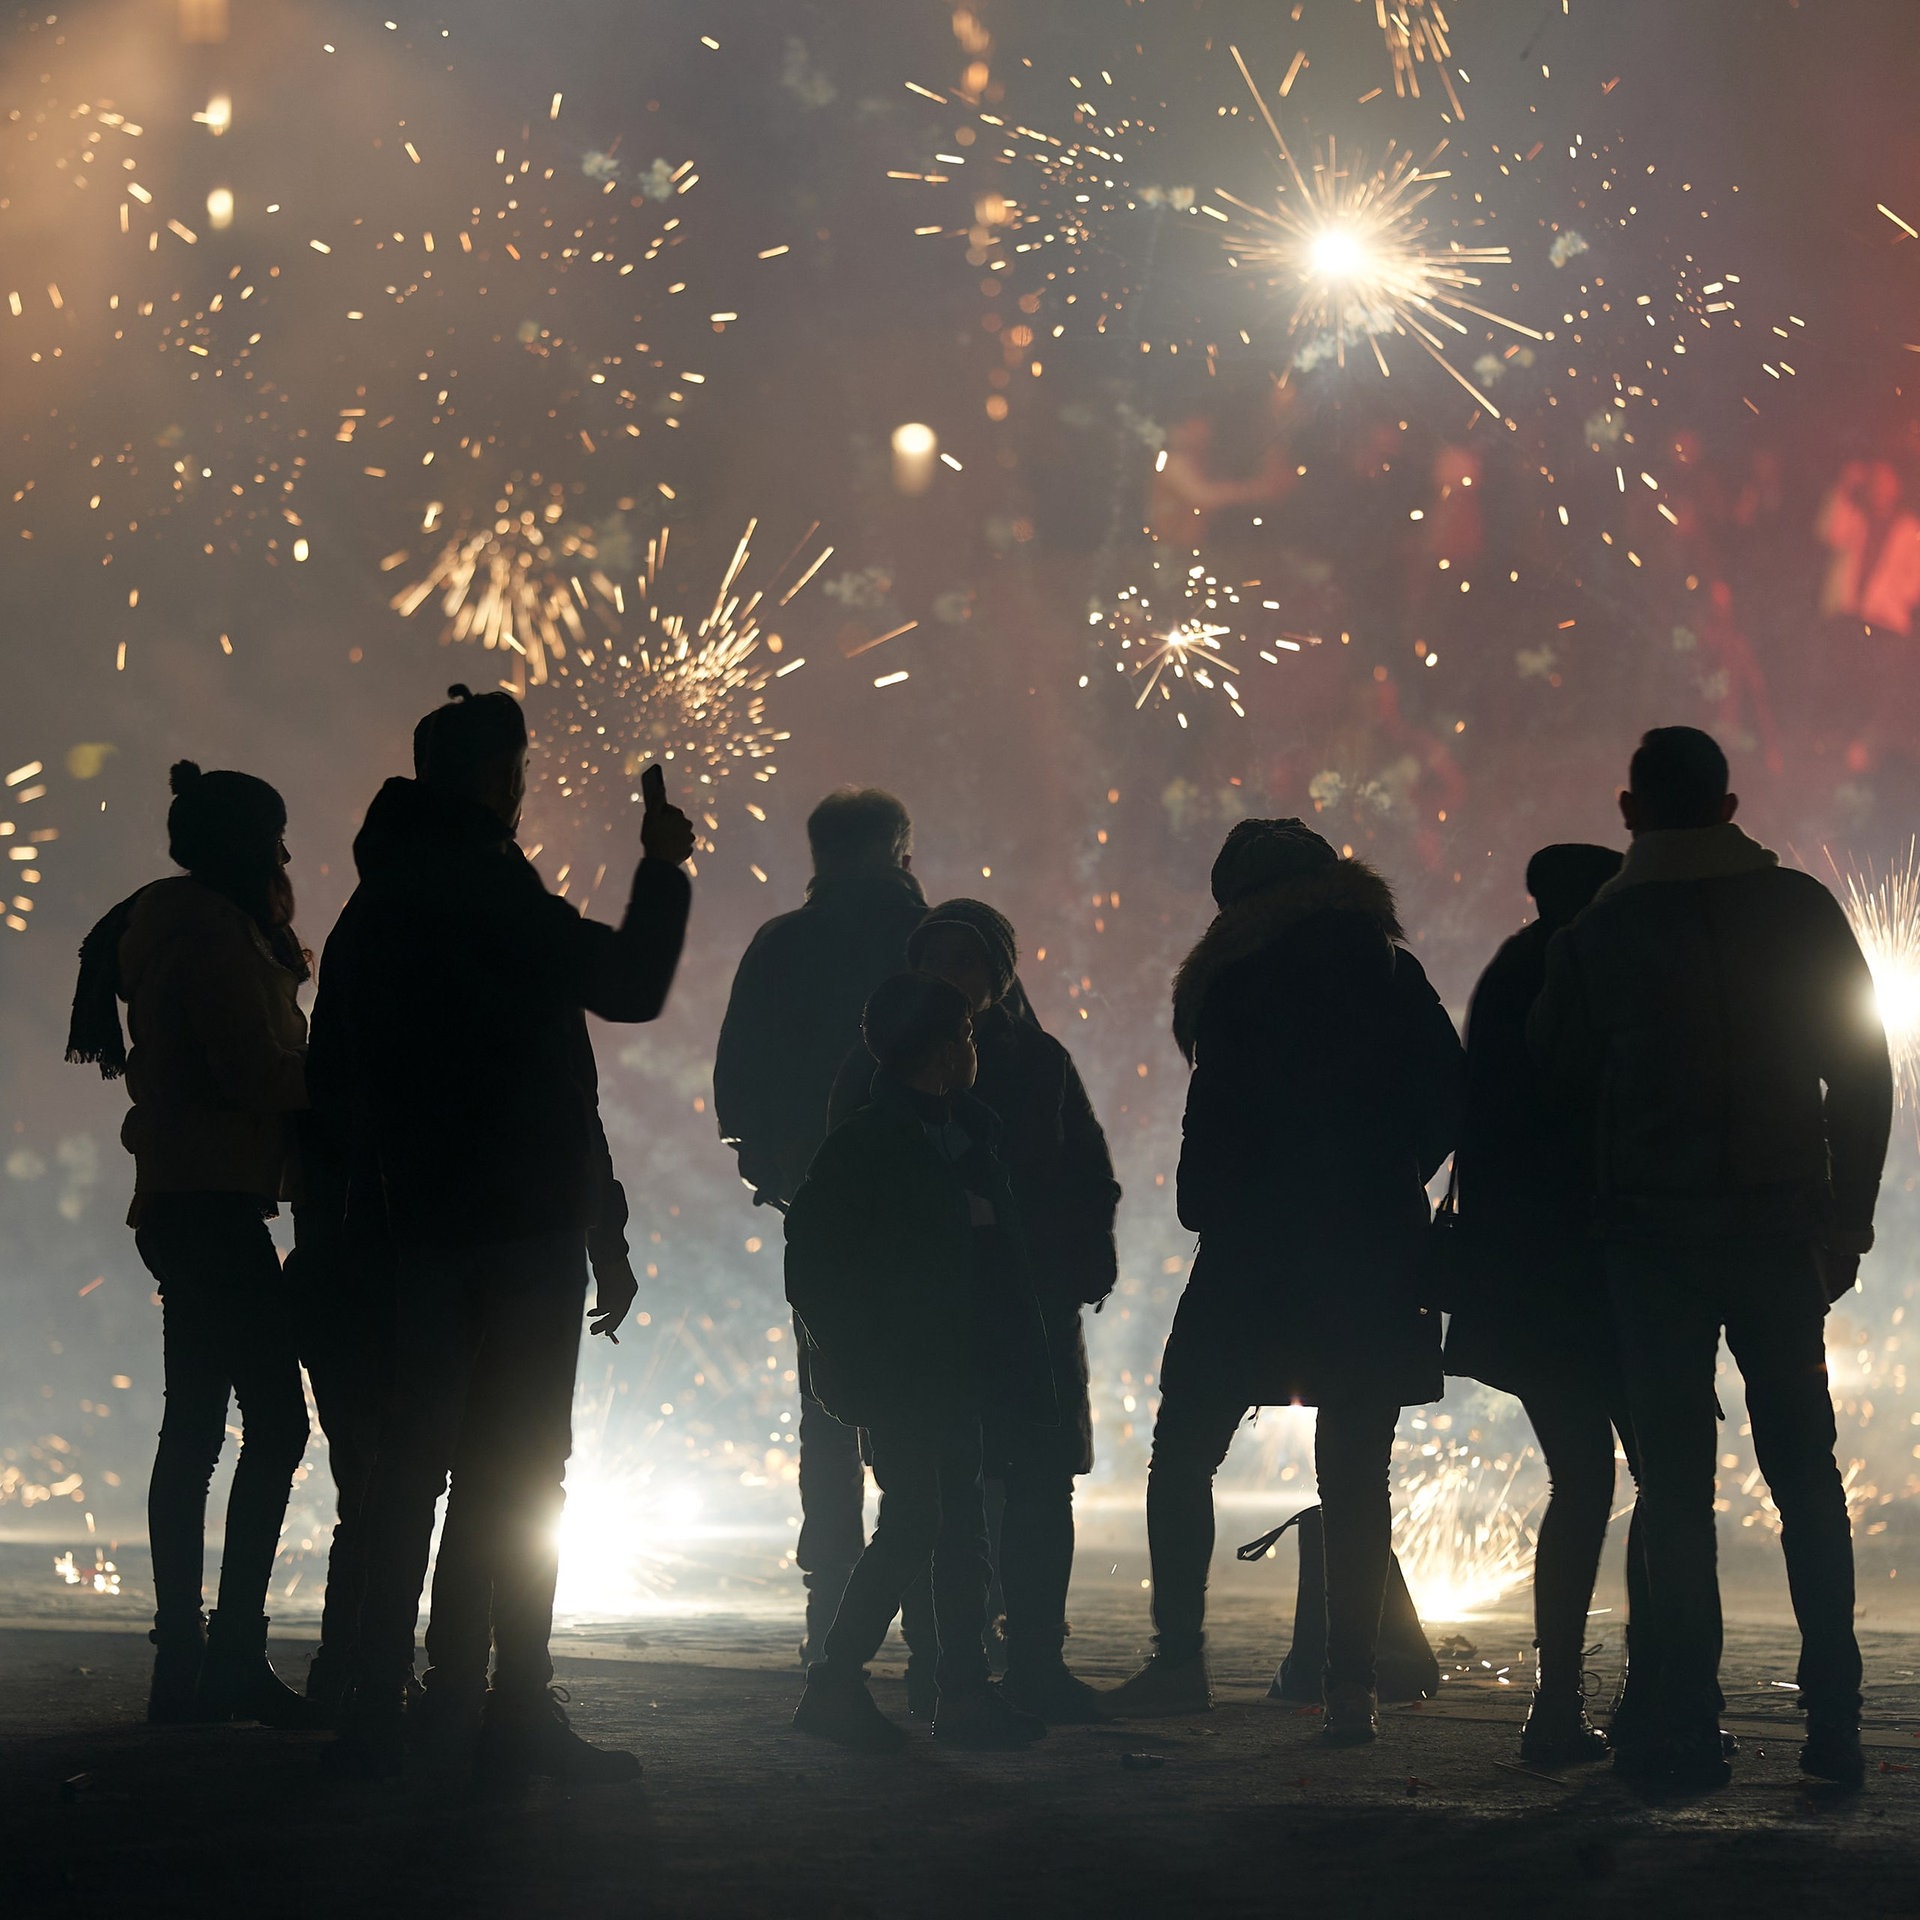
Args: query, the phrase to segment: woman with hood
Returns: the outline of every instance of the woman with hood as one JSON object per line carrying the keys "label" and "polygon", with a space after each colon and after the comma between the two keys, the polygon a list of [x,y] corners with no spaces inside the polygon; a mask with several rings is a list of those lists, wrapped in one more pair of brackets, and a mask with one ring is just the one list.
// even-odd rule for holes
{"label": "woman with hood", "polygon": [[[1468,1017],[1466,1103],[1455,1170],[1466,1259],[1446,1338],[1445,1369],[1520,1397],[1551,1476],[1549,1502],[1539,1528],[1535,1562],[1536,1690],[1521,1742],[1521,1758],[1531,1764],[1558,1765],[1605,1757],[1609,1743],[1587,1720],[1581,1684],[1587,1618],[1612,1506],[1616,1430],[1635,1459],[1594,1222],[1594,1116],[1556,1093],[1529,1053],[1525,1023],[1546,982],[1548,945],[1620,870],[1622,854],[1597,845],[1565,844],[1542,848],[1527,865],[1526,884],[1539,916],[1502,945],[1476,987]],[[1645,1584],[1637,1517],[1628,1536],[1630,1618]]]}
{"label": "woman with hood", "polygon": [[[308,1725],[308,1705],[280,1681],[267,1660],[265,1598],[292,1484],[309,1432],[292,1316],[268,1220],[291,1191],[294,1113],[306,1107],[306,1023],[296,998],[310,963],[293,930],[283,799],[262,779],[179,761],[170,772],[169,852],[184,873],[152,883],[107,913],[84,943],[67,1058],[125,1078],[133,1103],[121,1133],[137,1169],[129,1225],[162,1299],[166,1405],[149,1492],[149,1531],[156,1597],[151,1722],[253,1719],[276,1725]],[[224,1438],[229,1396],[238,1398],[244,1434],[229,1498],[217,1612],[202,1617],[205,1501]],[[127,1002],[131,1048],[121,1030],[118,1002]]]}
{"label": "woman with hood", "polygon": [[1249,1409],[1286,1403],[1316,1407],[1315,1461],[1324,1525],[1327,1613],[1324,1738],[1332,1745],[1357,1745],[1375,1738],[1375,1653],[1390,1552],[1390,1462],[1399,1408],[1440,1396],[1438,1319],[1417,1304],[1416,1274],[1430,1218],[1425,1188],[1455,1144],[1463,1055],[1450,1018],[1402,937],[1391,890],[1374,870],[1336,850],[1299,820],[1241,821],[1228,837],[1211,875],[1219,913],[1174,980],[1174,1036],[1192,1067],[1177,1180],[1180,1219],[1201,1241],[1164,1355],[1147,1495],[1156,1650],[1144,1668],[1107,1698],[1114,1715],[1184,1715],[1211,1707],[1203,1631],[1208,1566],[1214,1542],[1212,1479]]}

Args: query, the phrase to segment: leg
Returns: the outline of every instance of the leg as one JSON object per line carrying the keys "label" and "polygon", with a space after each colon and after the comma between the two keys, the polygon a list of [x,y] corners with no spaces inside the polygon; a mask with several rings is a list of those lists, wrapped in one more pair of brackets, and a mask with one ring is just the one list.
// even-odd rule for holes
{"label": "leg", "polygon": [[1689,1742],[1711,1729],[1717,1751],[1718,1670],[1722,1635],[1714,1514],[1717,1419],[1713,1377],[1721,1323],[1709,1257],[1685,1249],[1635,1243],[1608,1248],[1608,1275],[1625,1377],[1631,1426],[1641,1463],[1637,1516],[1645,1545],[1647,1608],[1635,1630],[1650,1638],[1660,1691],[1655,1722]]}
{"label": "leg", "polygon": [[980,1424],[977,1414],[957,1422],[955,1431],[943,1437],[938,1469],[939,1527],[932,1558],[933,1611],[939,1644],[937,1682],[941,1698],[985,1689],[992,1674],[984,1646],[992,1572],[981,1465]]}
{"label": "leg", "polygon": [[1351,1688],[1373,1693],[1380,1615],[1391,1548],[1391,1452],[1399,1405],[1364,1401],[1320,1407],[1316,1423],[1315,1463],[1321,1501],[1326,1567],[1327,1623],[1326,1689]]}
{"label": "leg", "polygon": [[848,1577],[864,1548],[865,1473],[857,1430],[834,1419],[810,1394],[802,1390],[799,1427],[799,1485],[802,1519],[795,1555],[808,1590],[805,1657],[818,1659]]}
{"label": "leg", "polygon": [[1051,1429],[1016,1435],[1015,1457],[1007,1461],[1000,1555],[1001,1580],[1005,1592],[1009,1668],[1050,1666],[1059,1663],[1067,1632],[1066,1612],[1074,1552],[1073,1474]]}
{"label": "leg", "polygon": [[1247,1409],[1243,1404],[1164,1397],[1155,1423],[1146,1499],[1157,1653],[1174,1664],[1198,1655],[1204,1644],[1205,1598],[1214,1539],[1213,1478]]}
{"label": "leg", "polygon": [[1781,1514],[1783,1547],[1794,1610],[1803,1638],[1798,1680],[1810,1714],[1857,1721],[1862,1662],[1853,1626],[1855,1587],[1852,1545],[1844,1488],[1835,1458],[1836,1430],[1826,1365],[1823,1330],[1827,1304],[1810,1252],[1804,1248],[1771,1249],[1736,1302],[1728,1302],[1728,1345],[1743,1374],[1758,1463]]}
{"label": "leg", "polygon": [[502,1251],[485,1288],[485,1327],[469,1399],[474,1418],[485,1418],[498,1443],[481,1449],[483,1478],[476,1490],[479,1524],[492,1539],[495,1689],[505,1697],[544,1697],[553,1677],[549,1654],[566,1465],[571,1449],[571,1413],[585,1303],[587,1267],[583,1237],[566,1233],[522,1242]]}
{"label": "leg", "polygon": [[470,1435],[463,1435],[453,1463],[441,1534],[433,1566],[427,1625],[424,1637],[429,1692],[448,1686],[477,1692],[485,1689],[492,1649],[495,1545],[489,1525],[492,1503],[506,1477],[483,1462],[482,1453]]}
{"label": "leg", "polygon": [[941,1526],[941,1451],[936,1438],[910,1425],[880,1427],[870,1431],[874,1473],[882,1494],[873,1535],[853,1569],[835,1617],[825,1639],[822,1666],[830,1677],[853,1680],[876,1654],[910,1584],[930,1566]]}
{"label": "leg", "polygon": [[1523,1396],[1522,1403],[1540,1445],[1550,1478],[1548,1503],[1538,1531],[1535,1567],[1535,1617],[1538,1689],[1543,1696],[1578,1697],[1587,1621],[1610,1514],[1614,1482],[1614,1429],[1601,1394],[1572,1381],[1558,1381],[1551,1388]]}

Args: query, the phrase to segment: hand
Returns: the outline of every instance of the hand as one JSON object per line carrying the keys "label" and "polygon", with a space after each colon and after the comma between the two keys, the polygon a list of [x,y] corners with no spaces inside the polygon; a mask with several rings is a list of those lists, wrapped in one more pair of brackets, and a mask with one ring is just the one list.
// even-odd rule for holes
{"label": "hand", "polygon": [[641,830],[641,844],[646,857],[680,865],[689,860],[695,851],[696,837],[693,823],[683,811],[668,802],[657,806],[648,806],[643,815]]}
{"label": "hand", "polygon": [[1831,1305],[1852,1290],[1857,1280],[1861,1257],[1859,1252],[1826,1247],[1816,1249],[1816,1260],[1824,1286],[1827,1301]]}
{"label": "hand", "polygon": [[617,1329],[625,1320],[637,1297],[638,1284],[629,1262],[623,1261],[595,1270],[596,1297],[589,1324],[590,1336],[604,1335],[618,1345]]}

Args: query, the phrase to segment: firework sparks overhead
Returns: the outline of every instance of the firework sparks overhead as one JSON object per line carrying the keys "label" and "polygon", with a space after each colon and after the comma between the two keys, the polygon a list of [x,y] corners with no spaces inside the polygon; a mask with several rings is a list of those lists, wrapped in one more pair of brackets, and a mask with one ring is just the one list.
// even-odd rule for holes
{"label": "firework sparks overhead", "polygon": [[0,858],[6,865],[0,873],[0,925],[17,934],[27,932],[35,906],[34,890],[41,884],[49,848],[60,837],[57,825],[42,822],[42,810],[35,806],[49,794],[45,762],[35,758],[16,765],[0,777]]}
{"label": "firework sparks overhead", "polygon": [[517,146],[467,153],[455,131],[441,145],[406,143],[380,215],[328,243],[340,270],[339,299],[361,349],[342,364],[352,384],[337,408],[333,439],[346,478],[388,492],[415,528],[415,542],[384,557],[383,569],[407,575],[390,603],[405,616],[433,607],[444,639],[508,652],[513,683],[540,685],[574,653],[614,634],[622,608],[614,577],[630,565],[628,516],[676,498],[672,439],[705,375],[694,365],[701,341],[738,316],[699,313],[671,257],[684,238],[681,200],[699,181],[692,161],[627,164],[614,141],[578,154],[557,139],[558,100],[549,119],[527,129]]}
{"label": "firework sparks overhead", "polygon": [[[534,810],[543,825],[545,850],[564,860],[556,884],[590,892],[600,879],[600,861],[589,864],[577,845],[583,827],[592,836],[618,831],[611,822],[642,802],[639,775],[653,761],[662,763],[679,798],[692,810],[708,850],[721,829],[721,789],[737,775],[764,786],[776,776],[778,748],[791,736],[770,717],[769,691],[806,664],[777,629],[778,617],[815,576],[834,549],[815,546],[816,525],[761,586],[746,585],[758,520],[747,522],[710,599],[688,608],[668,579],[669,533],[664,530],[648,545],[644,567],[633,586],[612,589],[621,608],[639,619],[638,628],[623,637],[581,649],[567,680],[551,689],[530,715],[538,748]],[[755,821],[765,821],[765,807],[754,797],[738,802]]]}
{"label": "firework sparks overhead", "polygon": [[[1258,591],[1258,581],[1232,585],[1209,570],[1197,552],[1155,553],[1146,581],[1121,588],[1110,607],[1091,606],[1088,624],[1103,627],[1115,643],[1114,671],[1127,677],[1136,713],[1152,704],[1172,712],[1181,729],[1190,725],[1184,696],[1189,692],[1222,699],[1237,717],[1246,717],[1240,683],[1244,671],[1227,653],[1250,645],[1244,633],[1243,593]],[[1278,649],[1296,653],[1316,639],[1288,635],[1253,649],[1260,661],[1278,665]],[[1276,610],[1276,602],[1261,602],[1263,610]],[[1080,686],[1089,686],[1091,675],[1081,675]]]}
{"label": "firework sparks overhead", "polygon": [[1439,0],[1373,0],[1376,17],[1391,59],[1396,96],[1402,99],[1421,99],[1420,67],[1430,64],[1443,87],[1455,118],[1464,118],[1464,111],[1446,63],[1451,58],[1450,27]]}
{"label": "firework sparks overhead", "polygon": [[1920,1127],[1920,846],[1911,841],[1903,861],[1878,879],[1871,871],[1850,870],[1844,875],[1845,909],[1872,975],[1876,1011],[1885,1028],[1894,1069],[1897,1098]]}
{"label": "firework sparks overhead", "polygon": [[1468,244],[1438,236],[1431,200],[1452,172],[1436,167],[1449,143],[1438,144],[1424,161],[1392,143],[1377,168],[1361,160],[1340,161],[1337,142],[1331,136],[1304,167],[1291,149],[1238,48],[1231,54],[1256,102],[1285,169],[1271,207],[1262,207],[1218,188],[1215,194],[1237,212],[1226,241],[1232,264],[1260,276],[1281,300],[1289,371],[1303,371],[1328,358],[1344,369],[1350,344],[1366,344],[1383,376],[1391,371],[1381,340],[1393,336],[1410,339],[1489,413],[1502,418],[1500,408],[1448,358],[1448,347],[1483,333],[1473,321],[1537,342],[1543,334],[1482,304],[1477,296],[1489,269],[1512,265],[1506,245]]}

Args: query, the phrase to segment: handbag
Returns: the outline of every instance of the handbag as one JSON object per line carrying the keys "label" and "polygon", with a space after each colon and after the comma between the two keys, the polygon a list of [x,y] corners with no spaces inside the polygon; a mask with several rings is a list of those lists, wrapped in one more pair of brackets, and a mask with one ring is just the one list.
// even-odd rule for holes
{"label": "handbag", "polygon": [[1416,1281],[1417,1301],[1423,1309],[1452,1313],[1462,1305],[1470,1283],[1467,1239],[1458,1205],[1457,1155],[1450,1170],[1447,1190],[1435,1211],[1422,1244]]}

